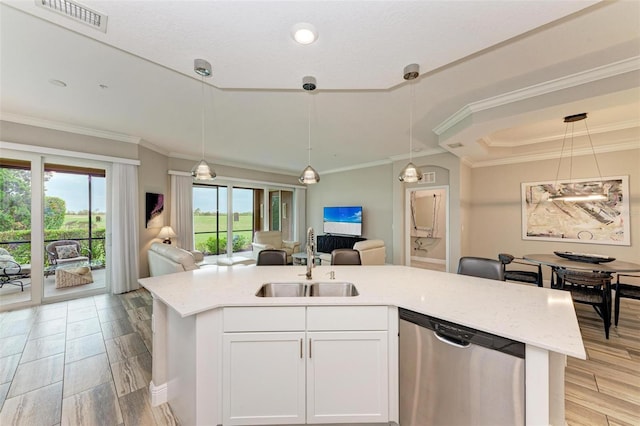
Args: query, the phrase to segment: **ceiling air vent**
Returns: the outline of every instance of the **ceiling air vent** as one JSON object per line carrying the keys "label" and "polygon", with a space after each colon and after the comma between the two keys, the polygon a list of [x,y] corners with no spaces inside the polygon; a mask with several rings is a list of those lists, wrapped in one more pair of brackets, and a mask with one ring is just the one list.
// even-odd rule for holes
{"label": "ceiling air vent", "polygon": [[107,16],[71,0],[35,0],[35,4],[40,7],[55,12],[92,27],[106,33],[107,20]]}
{"label": "ceiling air vent", "polygon": [[434,172],[424,172],[423,175],[422,183],[426,184],[429,183],[435,183],[436,181],[436,173]]}

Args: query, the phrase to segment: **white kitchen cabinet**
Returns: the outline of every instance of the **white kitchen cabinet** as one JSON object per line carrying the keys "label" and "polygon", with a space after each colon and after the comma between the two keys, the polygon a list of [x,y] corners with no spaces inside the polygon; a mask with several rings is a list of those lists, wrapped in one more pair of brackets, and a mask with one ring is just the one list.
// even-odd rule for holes
{"label": "white kitchen cabinet", "polygon": [[304,352],[305,332],[280,332],[262,333],[224,333],[223,340],[223,412],[225,425],[286,424],[299,424],[305,422],[305,363]]}
{"label": "white kitchen cabinet", "polygon": [[[301,323],[299,307],[237,308],[225,309],[223,344],[223,417],[225,425],[389,422],[389,380],[387,307],[375,306],[345,306],[341,307],[306,307],[306,327]],[[304,326],[306,331],[286,331]]]}
{"label": "white kitchen cabinet", "polygon": [[386,331],[345,331],[343,332],[308,332],[307,337],[309,352],[307,359],[307,423],[343,423],[388,422],[388,340]]}

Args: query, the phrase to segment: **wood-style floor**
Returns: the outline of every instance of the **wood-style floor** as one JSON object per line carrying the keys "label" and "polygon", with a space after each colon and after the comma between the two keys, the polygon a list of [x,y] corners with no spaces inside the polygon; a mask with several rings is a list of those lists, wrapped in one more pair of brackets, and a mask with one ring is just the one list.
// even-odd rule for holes
{"label": "wood-style floor", "polygon": [[[118,296],[102,295],[0,314],[0,425],[43,425],[176,425],[177,421],[166,404],[156,408],[149,405],[148,386],[151,374],[151,332],[150,328],[151,298],[144,289]],[[569,358],[566,373],[566,418],[568,426],[581,425],[640,425],[640,301],[623,299],[618,329],[612,327],[609,341],[605,339],[602,322],[590,306],[575,305],[589,360]]]}
{"label": "wood-style floor", "polygon": [[0,313],[0,426],[37,426],[70,425],[77,426],[120,425],[145,426],[178,424],[167,404],[157,407],[150,407],[148,389],[151,376],[151,297],[147,291],[140,290],[121,295],[102,295],[8,312]]}
{"label": "wood-style floor", "polygon": [[620,317],[618,327],[611,327],[609,340],[605,339],[603,322],[590,305],[576,304],[576,310],[588,360],[582,360],[569,357],[566,372],[565,387],[566,419],[569,426],[580,425],[599,426],[640,425],[640,300],[621,299]]}

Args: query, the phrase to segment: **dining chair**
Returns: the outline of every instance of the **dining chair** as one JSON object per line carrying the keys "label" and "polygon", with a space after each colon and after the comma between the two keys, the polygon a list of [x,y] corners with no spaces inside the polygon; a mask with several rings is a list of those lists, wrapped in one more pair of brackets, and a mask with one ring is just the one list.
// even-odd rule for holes
{"label": "dining chair", "polygon": [[275,249],[264,249],[259,252],[257,260],[257,266],[266,266],[287,265],[287,252],[283,250]]}
{"label": "dining chair", "polygon": [[334,249],[331,254],[331,265],[361,265],[361,260],[359,250],[343,248],[341,249]]}
{"label": "dining chair", "polygon": [[473,276],[490,279],[505,281],[504,269],[502,263],[494,259],[466,256],[468,257],[462,257],[459,262],[457,273],[463,275]]}
{"label": "dining chair", "polygon": [[[538,287],[543,287],[542,272],[541,264],[537,264],[529,262],[521,258],[517,258],[510,254],[506,253],[500,253],[498,256],[503,268],[506,281],[515,281],[538,285]],[[511,264],[523,265],[532,268],[536,267],[538,271],[518,269],[507,269],[507,265]]]}
{"label": "dining chair", "polygon": [[606,272],[598,272],[570,270],[571,269],[558,268],[556,272],[558,279],[557,289],[569,291],[574,302],[592,305],[597,313],[604,320],[605,336],[609,340],[609,330],[611,323],[611,274]]}
{"label": "dining chair", "polygon": [[614,286],[615,294],[615,326],[617,327],[619,318],[620,304],[620,298],[627,298],[631,299],[640,300],[640,285],[628,284],[620,282],[620,277],[640,279],[640,275],[621,274],[617,274],[616,282]]}

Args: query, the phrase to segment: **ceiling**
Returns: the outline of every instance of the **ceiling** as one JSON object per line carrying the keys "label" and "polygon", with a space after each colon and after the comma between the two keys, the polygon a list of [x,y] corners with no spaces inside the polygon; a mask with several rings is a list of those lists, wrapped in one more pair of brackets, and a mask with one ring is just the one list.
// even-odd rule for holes
{"label": "ceiling", "polygon": [[[297,175],[308,163],[308,106],[311,112],[311,164],[321,173],[405,159],[409,151],[410,90],[402,77],[404,65],[419,63],[422,75],[411,84],[414,90],[412,130],[415,157],[450,151],[474,167],[558,156],[564,131],[563,116],[588,111],[589,130],[598,151],[640,147],[640,2],[549,1],[339,1],[84,1],[80,3],[108,16],[105,33],[40,7],[33,0],[3,1],[0,5],[0,109],[2,120],[110,137],[125,142],[140,143],[171,156],[197,160],[202,154],[202,108],[205,113],[205,157],[212,162]],[[290,35],[293,24],[311,22],[320,34],[316,43],[299,46]],[[204,58],[213,64],[213,76],[202,81],[193,71],[193,59]],[[316,76],[319,88],[310,94],[301,90],[302,76]],[[55,86],[50,80],[64,81],[67,87]],[[415,163],[428,164],[426,157]]]}

